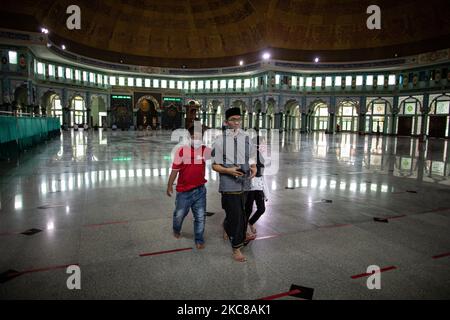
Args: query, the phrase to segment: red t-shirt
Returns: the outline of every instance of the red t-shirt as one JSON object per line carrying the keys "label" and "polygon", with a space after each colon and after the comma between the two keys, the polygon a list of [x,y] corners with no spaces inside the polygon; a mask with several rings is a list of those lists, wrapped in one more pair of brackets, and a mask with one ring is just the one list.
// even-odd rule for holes
{"label": "red t-shirt", "polygon": [[205,178],[205,161],[211,158],[211,149],[205,146],[195,149],[191,146],[184,146],[175,153],[175,159],[172,165],[172,170],[179,170],[178,180],[176,188],[176,192],[185,192],[205,184],[207,181]]}

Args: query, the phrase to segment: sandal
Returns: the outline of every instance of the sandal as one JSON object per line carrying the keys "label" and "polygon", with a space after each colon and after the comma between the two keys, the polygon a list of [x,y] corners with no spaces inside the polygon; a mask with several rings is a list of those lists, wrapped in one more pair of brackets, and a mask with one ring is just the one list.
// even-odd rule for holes
{"label": "sandal", "polygon": [[246,257],[242,255],[243,254],[239,251],[241,250],[233,250],[233,254],[232,255],[234,260],[238,262],[243,262],[247,261]]}

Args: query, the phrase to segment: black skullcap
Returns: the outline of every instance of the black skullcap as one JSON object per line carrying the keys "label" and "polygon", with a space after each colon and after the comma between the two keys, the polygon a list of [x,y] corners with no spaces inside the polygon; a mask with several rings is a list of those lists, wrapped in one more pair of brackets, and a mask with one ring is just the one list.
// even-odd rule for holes
{"label": "black skullcap", "polygon": [[232,116],[238,115],[241,116],[241,112],[240,108],[236,107],[234,107],[229,109],[225,111],[226,120],[227,120]]}

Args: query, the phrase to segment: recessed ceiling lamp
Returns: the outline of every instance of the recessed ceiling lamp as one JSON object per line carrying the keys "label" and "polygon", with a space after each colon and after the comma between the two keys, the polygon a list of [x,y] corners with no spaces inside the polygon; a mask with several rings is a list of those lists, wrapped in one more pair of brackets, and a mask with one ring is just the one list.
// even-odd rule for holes
{"label": "recessed ceiling lamp", "polygon": [[271,56],[270,53],[266,52],[262,54],[262,56],[264,60],[269,60]]}
{"label": "recessed ceiling lamp", "polygon": [[319,63],[320,60],[319,57],[315,57],[314,61],[315,63]]}

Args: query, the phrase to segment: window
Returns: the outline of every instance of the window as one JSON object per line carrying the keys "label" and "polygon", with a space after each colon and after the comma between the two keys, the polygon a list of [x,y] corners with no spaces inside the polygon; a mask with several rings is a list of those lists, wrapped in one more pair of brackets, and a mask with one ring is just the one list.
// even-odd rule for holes
{"label": "window", "polygon": [[209,80],[206,80],[205,83],[205,87],[208,91],[210,89],[211,85]]}
{"label": "window", "polygon": [[52,108],[51,112],[53,117],[58,117],[60,121],[60,124],[63,124],[63,115],[61,101],[59,97],[55,95],[52,100]]}
{"label": "window", "polygon": [[158,79],[153,79],[153,86],[154,88],[158,88],[159,87],[159,83]]}
{"label": "window", "polygon": [[234,81],[235,80],[232,79],[228,80],[228,87],[229,89],[233,89],[234,85]]}
{"label": "window", "polygon": [[302,87],[303,87],[304,83],[304,79],[305,78],[301,77],[299,79],[299,86]]}
{"label": "window", "polygon": [[336,76],[335,79],[335,86],[341,86],[342,84],[342,77],[340,76]]}
{"label": "window", "polygon": [[145,79],[144,83],[145,82],[144,86],[145,84],[145,88],[146,86],[147,88],[151,86],[151,80],[149,79]]}
{"label": "window", "polygon": [[394,75],[389,75],[388,82],[389,85],[395,85],[396,83],[396,76]]}
{"label": "window", "polygon": [[177,81],[177,87],[178,89],[182,89],[183,87],[182,81]]}
{"label": "window", "polygon": [[242,87],[242,80],[240,79],[236,79],[236,89],[241,89]]}
{"label": "window", "polygon": [[64,76],[64,68],[60,66],[58,68],[58,77],[63,78]]}
{"label": "window", "polygon": [[97,83],[101,85],[103,84],[103,79],[102,75],[98,74],[97,75]]}
{"label": "window", "polygon": [[368,86],[372,86],[373,84],[373,75],[368,75],[366,78],[366,85]]}
{"label": "window", "polygon": [[450,101],[437,101],[436,104],[436,114],[448,114],[449,112],[449,107]]}
{"label": "window", "polygon": [[327,87],[331,87],[332,85],[332,77],[328,76],[327,78],[326,76],[325,82],[325,86]]}
{"label": "window", "polygon": [[191,90],[195,90],[196,86],[196,85],[195,81],[190,81],[190,86]]}
{"label": "window", "polygon": [[414,102],[408,102],[410,103],[405,103],[404,110],[404,114],[415,114],[416,112],[416,103]]}
{"label": "window", "polygon": [[83,81],[86,82],[88,81],[88,76],[86,71],[83,71]]}
{"label": "window", "polygon": [[53,65],[49,65],[49,76],[54,77],[55,75],[55,66]]}
{"label": "window", "polygon": [[67,67],[65,71],[66,77],[66,79],[72,79],[72,69],[68,68]]}
{"label": "window", "polygon": [[352,82],[352,76],[346,76],[345,81],[346,86],[351,86]]}
{"label": "window", "polygon": [[134,86],[134,78],[130,77],[128,77],[127,81],[127,85],[130,86]]}
{"label": "window", "polygon": [[9,61],[10,64],[17,64],[17,52],[15,51],[8,51]]}
{"label": "window", "polygon": [[165,88],[163,89],[167,88],[167,80],[163,79],[162,81],[161,79],[161,88]]}
{"label": "window", "polygon": [[91,72],[89,74],[89,82],[91,83],[95,83],[95,74]]}
{"label": "window", "polygon": [[315,81],[316,85],[317,86],[321,86],[322,82],[322,77],[316,77],[316,83]]}
{"label": "window", "polygon": [[251,86],[250,79],[245,79],[244,82],[244,89],[250,88]]}
{"label": "window", "polygon": [[384,85],[384,75],[378,75],[377,80],[377,84],[380,85]]}
{"label": "window", "polygon": [[363,84],[363,76],[356,76],[356,85],[358,86],[362,86]]}
{"label": "window", "polygon": [[307,77],[306,80],[306,87],[311,87],[312,85],[312,77]]}
{"label": "window", "polygon": [[188,81],[184,81],[184,90],[189,90],[189,82]]}
{"label": "window", "polygon": [[40,62],[38,62],[37,67],[37,73],[40,74],[44,74],[44,64]]}
{"label": "window", "polygon": [[293,87],[297,87],[297,76],[292,76],[292,85]]}
{"label": "window", "polygon": [[281,75],[277,74],[275,76],[275,84],[278,85],[280,84],[280,76]]}
{"label": "window", "polygon": [[213,80],[213,89],[218,89],[218,80]]}
{"label": "window", "polygon": [[204,88],[204,81],[199,81],[197,82],[198,88],[199,90],[203,90]]}
{"label": "window", "polygon": [[109,83],[110,81],[110,85],[116,85],[116,77],[114,76],[110,76],[109,81],[110,79]]}
{"label": "window", "polygon": [[352,116],[353,114],[353,107],[351,106],[343,106],[342,109],[342,115],[345,116]]}
{"label": "window", "polygon": [[226,80],[224,79],[222,80],[220,80],[220,89],[225,89],[226,87]]}
{"label": "window", "polygon": [[385,103],[374,103],[373,106],[373,114],[380,115],[384,115],[385,113]]}
{"label": "window", "polygon": [[124,86],[125,84],[125,78],[123,77],[119,77],[119,84],[120,86]]}
{"label": "window", "polygon": [[169,83],[169,88],[171,89],[175,89],[175,81],[174,80],[170,80]]}
{"label": "window", "polygon": [[75,80],[80,81],[81,79],[81,71],[79,70],[75,70]]}
{"label": "window", "polygon": [[104,80],[104,84],[107,85],[108,85],[108,77],[105,75],[103,76]]}
{"label": "window", "polygon": [[137,78],[136,81],[136,86],[138,87],[142,87],[142,78]]}

